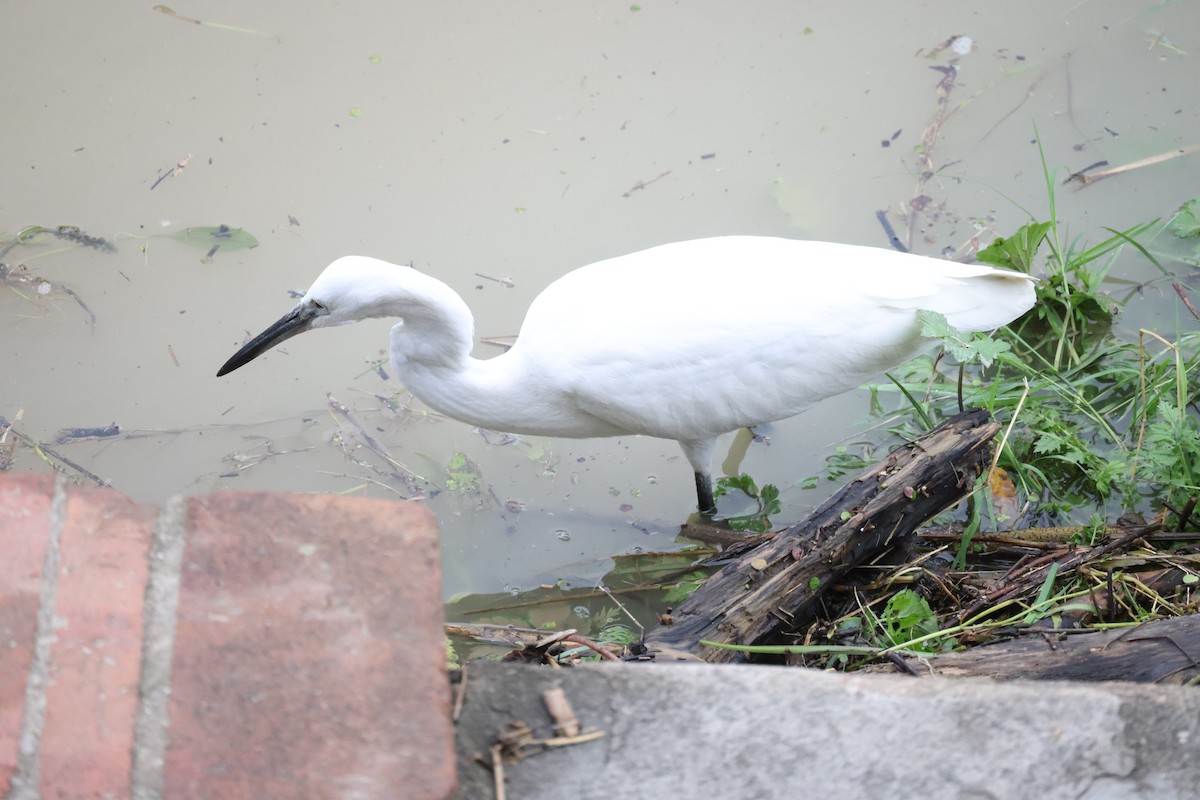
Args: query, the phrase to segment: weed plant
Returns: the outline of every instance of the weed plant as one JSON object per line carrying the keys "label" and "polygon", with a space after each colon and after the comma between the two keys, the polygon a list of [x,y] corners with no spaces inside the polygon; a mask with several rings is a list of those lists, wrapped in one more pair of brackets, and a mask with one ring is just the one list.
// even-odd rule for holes
{"label": "weed plant", "polygon": [[[924,333],[943,340],[943,356],[916,359],[888,376],[903,399],[891,431],[909,441],[966,406],[984,407],[1005,424],[992,472],[978,481],[965,531],[951,570],[931,570],[925,553],[862,591],[854,591],[836,620],[815,625],[833,640],[877,647],[875,654],[902,649],[915,653],[951,649],[1024,626],[1123,625],[1197,610],[1194,588],[1200,584],[1194,545],[1183,541],[1200,528],[1200,322],[1184,283],[1165,268],[1149,247],[1160,237],[1175,237],[1174,241],[1200,237],[1199,203],[1192,199],[1169,218],[1114,231],[1097,244],[1065,243],[1056,220],[1054,175],[1045,169],[1050,219],[1033,219],[1009,238],[999,239],[979,254],[980,261],[1044,276],[1038,281],[1036,306],[1022,318],[991,335],[958,333],[939,314],[924,315]],[[1061,575],[1054,560],[1023,595],[965,614],[963,584],[987,587],[985,579],[962,572],[973,558],[996,568],[997,559],[971,544],[972,534],[1047,526],[1075,526],[1075,545],[1097,545],[1110,536],[1118,519],[1147,521],[1167,533],[1164,545],[1132,541],[1129,550]],[[1175,289],[1187,313],[1179,313],[1175,331],[1123,333],[1115,323],[1122,307],[1105,292],[1114,260],[1130,251],[1152,264]],[[834,645],[817,658],[824,666],[853,665],[859,647]],[[1165,564],[1183,576],[1169,586],[1152,585],[1151,577],[1160,578]],[[941,609],[932,608],[907,587],[920,584]],[[1194,256],[1180,259],[1194,266]]]}
{"label": "weed plant", "polygon": [[[1157,220],[1122,231],[1108,229],[1110,235],[1095,246],[1064,246],[1054,218],[1054,180],[1048,177],[1051,221],[1031,221],[1010,238],[999,239],[979,254],[980,261],[1028,272],[1035,269],[1041,255],[1046,275],[1037,286],[1038,303],[1025,316],[991,336],[962,334],[948,327],[941,315],[929,314],[924,318],[925,334],[941,338],[947,352],[963,366],[957,374],[949,374],[942,363],[927,360],[911,363],[892,377],[909,404],[898,433],[910,436],[957,412],[960,404],[983,407],[1012,423],[1002,442],[997,463],[1013,483],[1023,503],[1024,524],[1079,524],[1098,514],[1109,521],[1125,511],[1160,517],[1165,531],[1197,530],[1195,518],[1184,518],[1200,490],[1200,321],[1188,318],[1170,335],[1139,328],[1136,338],[1122,338],[1113,327],[1119,307],[1103,290],[1113,263],[1121,252],[1132,248],[1168,278],[1170,274],[1140,241],[1153,232],[1179,235],[1195,230],[1189,202],[1162,226]],[[993,526],[1015,526],[1017,519],[992,517]]]}

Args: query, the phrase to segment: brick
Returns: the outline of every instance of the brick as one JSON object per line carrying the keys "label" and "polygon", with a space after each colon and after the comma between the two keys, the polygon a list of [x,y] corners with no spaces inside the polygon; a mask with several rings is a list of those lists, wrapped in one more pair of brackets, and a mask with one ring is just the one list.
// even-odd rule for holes
{"label": "brick", "polygon": [[453,741],[448,716],[436,523],[420,505],[358,498],[225,492],[190,500],[173,663],[169,747],[165,765],[163,797],[180,798],[443,798],[453,791]]}
{"label": "brick", "polygon": [[50,652],[49,680],[46,692],[46,727],[42,734],[41,794],[50,798],[102,798],[129,794],[134,718],[137,714],[139,668],[142,661],[142,605],[145,595],[146,561],[157,513],[154,506],[140,505],[109,489],[73,487],[67,491],[66,520],[59,545],[59,573],[54,608],[55,641]]}
{"label": "brick", "polygon": [[130,772],[142,645],[142,612],[147,574],[147,554],[157,514],[155,506],[138,504],[115,491],[86,487],[72,487],[67,492],[66,517],[60,542],[55,610],[55,641],[52,646],[46,698],[46,720],[41,743],[41,793],[43,797],[126,797],[130,791]]}
{"label": "brick", "polygon": [[51,474],[17,474],[0,475],[0,790],[7,794],[16,763],[27,679],[34,652],[43,569],[55,479]]}

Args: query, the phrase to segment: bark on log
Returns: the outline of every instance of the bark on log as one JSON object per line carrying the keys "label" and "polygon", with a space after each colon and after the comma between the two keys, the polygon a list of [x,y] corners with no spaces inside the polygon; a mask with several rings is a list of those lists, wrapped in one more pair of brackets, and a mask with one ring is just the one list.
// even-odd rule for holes
{"label": "bark on log", "polygon": [[884,461],[856,478],[796,525],[749,552],[710,577],[695,594],[674,611],[671,624],[658,626],[645,639],[646,648],[660,660],[700,658],[715,663],[741,660],[737,652],[701,645],[700,640],[755,645],[779,630],[799,627],[805,620],[808,609],[827,587],[853,568],[907,537],[922,523],[963,497],[987,463],[990,442],[999,428],[983,410],[970,410],[949,420],[921,440],[893,452]]}
{"label": "bark on log", "polygon": [[[1011,679],[1093,681],[1120,681],[1182,685],[1200,676],[1200,614],[1154,621],[1136,627],[1065,634],[1060,631],[1031,632],[1020,639],[973,648],[964,652],[906,659],[919,677],[987,677],[1004,680]],[[866,670],[872,672],[896,672],[896,667],[880,665]]]}

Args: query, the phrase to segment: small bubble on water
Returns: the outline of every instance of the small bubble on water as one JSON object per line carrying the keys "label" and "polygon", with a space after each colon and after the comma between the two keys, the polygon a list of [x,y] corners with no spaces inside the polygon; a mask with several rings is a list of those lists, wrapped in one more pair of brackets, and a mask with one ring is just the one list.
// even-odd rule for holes
{"label": "small bubble on water", "polygon": [[561,541],[565,542],[570,541],[571,537],[569,532],[566,530],[560,529],[555,532],[556,537]]}

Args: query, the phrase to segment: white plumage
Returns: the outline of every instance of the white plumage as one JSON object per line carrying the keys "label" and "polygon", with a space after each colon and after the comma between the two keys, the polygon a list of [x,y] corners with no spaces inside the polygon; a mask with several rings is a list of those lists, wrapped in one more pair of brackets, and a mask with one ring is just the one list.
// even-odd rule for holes
{"label": "white plumage", "polygon": [[393,368],[410,391],[431,408],[465,422],[505,432],[566,437],[589,437],[640,434],[679,440],[695,472],[700,510],[712,510],[710,467],[716,437],[726,431],[794,416],[817,401],[859,385],[921,350],[917,310],[938,311],[960,330],[990,330],[1021,316],[1034,302],[1033,280],[1020,273],[858,246],[764,237],[729,236],[668,244],[582,267],[553,282],[532,302],[514,347],[491,360],[472,359],[474,320],[464,301],[445,284],[416,270],[367,257],[346,256],[330,264],[291,311],[235,354],[217,374],[226,374],[300,331],[376,317],[400,317],[390,336]]}

